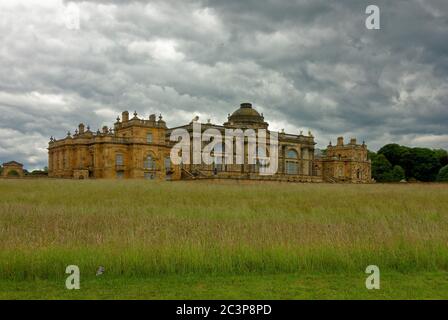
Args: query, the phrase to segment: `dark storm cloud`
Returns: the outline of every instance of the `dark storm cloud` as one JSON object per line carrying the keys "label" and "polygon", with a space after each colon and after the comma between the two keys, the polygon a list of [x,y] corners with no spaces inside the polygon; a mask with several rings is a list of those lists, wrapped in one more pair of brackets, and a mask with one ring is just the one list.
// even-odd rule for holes
{"label": "dark storm cloud", "polygon": [[[284,1],[81,1],[73,2],[51,1],[3,1],[0,5],[0,113],[0,161],[15,159],[23,162],[29,167],[43,167],[46,162],[46,148],[49,136],[63,137],[69,129],[73,132],[78,122],[89,123],[94,131],[104,124],[110,125],[123,109],[136,110],[143,116],[161,112],[170,126],[181,124],[199,114],[202,122],[209,118],[216,123],[222,123],[230,112],[242,101],[251,101],[263,113],[273,129],[296,132],[311,129],[321,148],[338,135],[355,136],[366,141],[373,150],[391,141],[405,144],[447,148],[448,98],[448,46],[446,40],[448,32],[448,4],[445,0],[347,1],[310,0]],[[365,7],[374,3],[381,8],[381,30],[373,31],[365,29]],[[80,10],[80,30],[66,28],[67,8],[75,4]]]}

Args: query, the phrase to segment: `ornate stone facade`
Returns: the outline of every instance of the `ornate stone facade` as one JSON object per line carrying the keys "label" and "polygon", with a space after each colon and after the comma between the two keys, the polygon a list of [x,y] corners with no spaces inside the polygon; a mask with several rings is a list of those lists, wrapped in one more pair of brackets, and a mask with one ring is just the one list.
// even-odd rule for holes
{"label": "ornate stone facade", "polygon": [[[154,113],[148,120],[140,119],[135,112],[133,118],[129,119],[129,114],[126,110],[110,130],[107,126],[93,133],[81,123],[73,136],[69,132],[64,139],[58,140],[51,138],[49,145],[49,177],[55,177],[80,179],[95,178],[142,178],[164,180],[199,179],[216,179],[220,178],[309,182],[336,181],[357,182],[370,182],[370,163],[367,159],[367,148],[365,144],[357,145],[353,138],[349,145],[344,145],[342,139],[338,140],[338,145],[334,147],[330,145],[325,156],[315,157],[315,142],[312,134],[291,134],[278,132],[279,146],[278,170],[275,175],[265,176],[259,174],[259,162],[249,165],[246,156],[245,164],[225,164],[225,161],[215,161],[212,165],[200,164],[191,164],[173,165],[170,160],[170,151],[174,144],[170,139],[171,131],[181,128],[187,130],[192,138],[193,122],[183,126],[169,129],[160,115],[157,121]],[[243,103],[236,111],[231,114],[223,125],[217,125],[210,123],[201,124],[202,132],[210,128],[217,129],[224,137],[226,129],[268,129],[269,124],[264,120],[264,116],[256,111],[250,103]],[[245,144],[245,156],[247,153],[247,138]],[[270,132],[267,130],[268,142]],[[224,143],[222,149],[226,148]]]}
{"label": "ornate stone facade", "polygon": [[161,116],[156,120],[156,115],[151,115],[148,120],[138,118],[135,112],[133,118],[129,119],[129,114],[126,110],[122,115],[122,119],[117,118],[114,128],[103,127],[101,131],[92,132],[89,127],[85,128],[84,124],[80,124],[73,137],[69,132],[65,138],[61,140],[51,139],[49,145],[49,176],[54,177],[84,179],[93,178],[137,178],[160,179],[180,179],[180,169],[171,165],[169,159],[171,146],[167,137],[167,127]]}
{"label": "ornate stone facade", "polygon": [[357,144],[356,139],[352,138],[348,144],[344,144],[343,137],[338,137],[336,146],[334,146],[330,143],[327,147],[326,154],[315,161],[315,170],[316,174],[321,175],[324,181],[335,182],[350,182],[363,183],[371,181],[371,163],[368,159],[367,151],[367,147],[365,143]]}

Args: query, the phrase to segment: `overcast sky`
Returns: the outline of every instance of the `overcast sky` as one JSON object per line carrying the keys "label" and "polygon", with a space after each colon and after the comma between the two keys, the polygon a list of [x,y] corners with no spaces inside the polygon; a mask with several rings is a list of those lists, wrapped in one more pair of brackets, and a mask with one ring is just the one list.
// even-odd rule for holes
{"label": "overcast sky", "polygon": [[[111,125],[122,110],[137,111],[140,116],[148,117],[150,113],[161,113],[169,126],[184,124],[198,114],[203,123],[210,118],[213,123],[222,124],[241,102],[252,102],[270,124],[270,129],[295,133],[311,130],[321,149],[340,135],[365,140],[370,149],[375,150],[387,143],[394,142],[407,145],[448,149],[448,0],[405,0],[383,1],[342,0],[250,1],[231,0],[211,1],[85,1],[67,2],[55,0],[35,1],[1,0],[0,5],[0,161],[18,160],[30,169],[46,166],[49,136],[63,138],[69,129],[73,133],[78,123],[83,122],[94,130],[104,125]],[[365,10],[368,4],[377,4],[381,10],[381,30],[367,30],[365,26]],[[72,18],[79,9],[79,28]]]}

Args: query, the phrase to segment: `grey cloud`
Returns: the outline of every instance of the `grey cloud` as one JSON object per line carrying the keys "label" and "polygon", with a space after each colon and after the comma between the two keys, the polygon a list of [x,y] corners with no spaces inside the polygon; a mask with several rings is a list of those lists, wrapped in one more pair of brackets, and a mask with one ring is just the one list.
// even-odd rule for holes
{"label": "grey cloud", "polygon": [[0,128],[5,139],[0,141],[0,161],[15,159],[23,162],[29,167],[43,167],[46,163],[45,148],[49,135],[62,137],[80,122],[89,123],[94,130],[104,124],[111,124],[123,109],[136,110],[143,116],[161,112],[170,125],[179,125],[198,114],[220,124],[241,101],[251,101],[262,111],[273,129],[285,128],[289,130],[312,129],[321,148],[338,135],[357,136],[373,149],[392,141],[405,144],[448,148],[448,139],[445,127],[448,122],[448,46],[445,41],[448,30],[448,3],[442,0],[376,1],[381,10],[381,31],[369,31],[364,28],[365,8],[371,2],[362,0],[332,1],[325,0],[267,1],[75,1],[80,8],[81,30],[68,30],[64,24],[64,10],[68,1],[50,0],[45,2],[13,1],[0,3],[0,113]]}

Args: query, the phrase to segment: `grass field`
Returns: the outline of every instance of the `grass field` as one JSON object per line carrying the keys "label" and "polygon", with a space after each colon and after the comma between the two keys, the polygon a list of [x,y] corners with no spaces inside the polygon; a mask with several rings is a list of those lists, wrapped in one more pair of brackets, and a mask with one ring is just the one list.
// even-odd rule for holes
{"label": "grass field", "polygon": [[[114,298],[189,299],[247,298],[252,299],[376,298],[411,299],[448,298],[448,184],[380,185],[289,184],[281,183],[245,184],[230,181],[221,183],[191,182],[32,180],[0,180],[0,299]],[[65,267],[72,264],[78,265],[81,271],[81,289],[69,291],[65,287]],[[381,290],[365,289],[365,267],[374,264],[381,270]],[[107,271],[97,278],[95,272],[101,264]]]}

